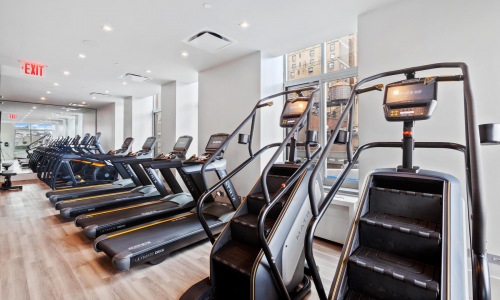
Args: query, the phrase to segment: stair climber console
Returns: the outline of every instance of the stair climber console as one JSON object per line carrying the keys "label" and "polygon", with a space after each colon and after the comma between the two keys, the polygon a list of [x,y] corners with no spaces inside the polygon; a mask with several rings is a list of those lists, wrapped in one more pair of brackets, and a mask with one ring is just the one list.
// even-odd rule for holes
{"label": "stair climber console", "polygon": [[[306,246],[306,257],[320,299],[468,299],[467,233],[470,237],[472,264],[472,299],[490,299],[489,275],[485,245],[485,211],[481,196],[479,143],[479,131],[474,118],[474,107],[467,66],[463,63],[439,63],[378,74],[360,81],[354,88],[346,108],[328,141],[311,176],[319,173],[340,127],[352,110],[355,96],[372,90],[383,90],[381,85],[365,88],[360,87],[367,82],[388,76],[405,75],[404,80],[388,84],[385,89],[383,111],[387,122],[403,122],[403,133],[402,142],[374,142],[360,146],[356,152],[348,158],[350,162],[324,198],[318,200],[314,189],[316,182],[311,180],[309,186],[310,203],[313,216],[307,228]],[[332,285],[329,291],[324,289],[313,254],[313,239],[315,229],[350,170],[363,150],[377,148],[402,148],[402,164],[394,168],[377,169],[368,174],[360,200],[359,206],[347,236]],[[464,86],[466,145],[443,142],[415,142],[413,138],[413,128],[415,121],[429,120],[437,107],[438,83],[447,81],[462,81]],[[460,182],[453,175],[421,169],[413,164],[413,148],[436,148],[456,150],[465,153],[467,195],[463,196]],[[457,67],[463,72],[459,75],[416,78],[415,72]],[[485,142],[495,143],[494,133],[485,134]]]}
{"label": "stair climber console", "polygon": [[[185,292],[181,299],[277,299],[302,298],[310,292],[310,281],[304,274],[304,244],[305,228],[311,216],[308,194],[308,186],[313,168],[312,162],[319,154],[321,148],[315,138],[317,133],[309,129],[309,115],[317,90],[309,87],[298,90],[289,91],[270,96],[259,101],[252,112],[230,137],[227,142],[239,134],[238,143],[248,144],[249,157],[222,180],[211,188],[209,192],[215,189],[240,171],[263,152],[276,147],[274,154],[251,190],[227,226],[216,240],[209,230],[205,230],[213,244],[210,260],[210,277],[201,281]],[[284,140],[268,145],[257,151],[253,152],[251,144],[253,134],[247,135],[238,132],[249,122],[254,119],[258,109],[272,105],[270,99],[289,94],[297,94],[295,98],[286,101],[279,122],[280,127],[288,129]],[[305,159],[297,159],[296,151],[298,146],[307,148]],[[275,162],[282,157],[285,151],[287,158],[283,163]],[[303,97],[302,92],[313,91],[309,97]],[[198,203],[198,208],[202,205],[205,197],[201,197]],[[200,216],[201,224],[206,224],[204,217]],[[300,136],[304,137],[303,141],[296,140]],[[249,132],[253,133],[253,123]],[[306,134],[298,134],[301,129]]]}

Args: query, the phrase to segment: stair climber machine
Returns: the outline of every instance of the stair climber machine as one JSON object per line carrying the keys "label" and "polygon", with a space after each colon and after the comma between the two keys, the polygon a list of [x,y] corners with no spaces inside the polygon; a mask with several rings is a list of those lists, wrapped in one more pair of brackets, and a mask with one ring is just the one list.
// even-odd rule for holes
{"label": "stair climber machine", "polygon": [[161,154],[152,161],[141,163],[146,173],[157,189],[160,190],[164,189],[162,181],[158,176],[155,170],[159,170],[161,174],[170,188],[172,193],[158,200],[150,201],[134,205],[131,205],[103,211],[81,215],[75,218],[75,225],[83,228],[86,235],[89,239],[93,239],[103,234],[118,230],[125,229],[136,225],[163,218],[189,210],[195,206],[195,202],[190,194],[184,193],[171,170],[182,167],[182,163],[186,158],[185,156],[192,140],[192,136],[181,136],[177,141],[172,152],[166,155]]}
{"label": "stair climber machine", "polygon": [[[305,226],[311,217],[310,206],[308,199],[308,186],[314,162],[322,149],[317,142],[317,132],[310,130],[310,115],[317,90],[313,86],[279,93],[260,100],[250,114],[229,138],[239,135],[239,142],[248,144],[249,158],[236,168],[198,200],[199,212],[208,194],[238,173],[257,157],[268,149],[277,148],[252,189],[221,234],[216,239],[207,225],[209,221],[204,214],[198,213],[200,220],[213,245],[210,257],[210,277],[199,282],[186,291],[180,299],[302,299],[310,292],[310,281],[304,273],[305,266],[304,247]],[[283,141],[265,146],[256,152],[252,151],[253,127],[257,109],[272,105],[271,99],[294,94],[298,96],[286,101],[279,122],[280,127],[288,129]],[[301,160],[297,159],[297,147],[304,147],[305,158]],[[252,124],[249,135],[239,133],[248,122]],[[302,96],[305,91],[313,91],[309,97]],[[278,159],[283,158],[285,152],[286,162],[277,163]],[[299,141],[297,137],[304,137],[304,141]],[[319,182],[317,192],[321,194]],[[302,129],[304,134],[298,134]]]}
{"label": "stair climber machine", "polygon": [[150,147],[150,142],[148,139],[146,142],[138,153],[129,152],[133,143],[134,139],[129,137],[124,140],[122,147],[116,150],[112,150],[105,154],[94,154],[85,156],[91,163],[96,161],[101,164],[106,163],[113,166],[120,176],[122,178],[116,180],[111,183],[96,183],[92,185],[70,187],[47,192],[46,195],[53,204],[60,201],[82,197],[129,190],[137,186],[136,185],[124,166],[120,163],[113,162],[113,159],[117,158],[121,158],[125,156],[140,157],[147,157],[151,155],[152,151]]}
{"label": "stair climber machine", "polygon": [[[120,270],[127,270],[133,267],[144,263],[157,264],[165,260],[171,252],[178,250],[207,238],[196,212],[196,208],[188,212],[157,220],[133,227],[108,234],[101,235],[94,240],[94,247],[96,251],[102,251],[111,258],[113,266]],[[222,155],[226,145],[227,134],[216,134],[211,136],[205,149],[206,153],[199,157],[193,157],[183,162],[183,166],[177,168],[184,182],[188,188],[193,198],[197,198],[207,190],[200,171],[214,171],[219,179],[223,178],[227,175],[226,162]],[[216,234],[222,230],[239,205],[240,200],[231,182],[227,180],[222,186],[229,199],[230,204],[225,201],[218,201],[211,195],[207,196],[208,201],[202,208],[198,208],[207,220],[208,227]],[[176,202],[175,196],[170,201]]]}
{"label": "stair climber machine", "polygon": [[142,150],[136,152],[123,157],[119,157],[111,159],[114,163],[122,164],[130,177],[133,180],[136,187],[129,190],[122,191],[105,194],[101,194],[76,198],[67,200],[59,201],[55,203],[55,208],[60,211],[62,217],[70,219],[85,213],[105,210],[121,206],[141,203],[150,200],[155,200],[168,195],[167,189],[157,190],[154,186],[141,166],[140,163],[152,160],[151,155],[156,141],[156,137],[148,137]]}
{"label": "stair climber machine", "polygon": [[[467,222],[471,249],[473,299],[490,299],[490,288],[485,235],[485,210],[481,184],[480,134],[475,119],[474,105],[467,64],[462,63],[439,63],[381,73],[359,81],[355,86],[338,124],[343,124],[349,113],[349,129],[352,133],[352,114],[356,95],[375,90],[383,90],[383,85],[361,88],[365,83],[387,77],[402,75],[405,79],[386,85],[383,106],[386,121],[403,123],[403,133],[402,142],[373,142],[360,146],[354,154],[350,151],[349,162],[324,199],[318,199],[314,191],[316,182],[310,181],[309,190],[313,217],[307,228],[306,247],[306,256],[320,299],[468,299],[467,242]],[[314,231],[348,173],[363,151],[372,148],[402,148],[402,164],[396,168],[376,169],[367,175],[357,211],[348,233],[330,291],[325,291],[314,257],[313,248]],[[415,122],[430,119],[437,108],[438,83],[463,81],[466,145],[444,142],[415,142],[413,138],[413,127]],[[413,148],[449,149],[461,152],[465,154],[466,202],[462,199],[460,183],[456,178],[448,174],[421,169],[413,164]],[[462,70],[459,75],[416,78],[416,72],[436,70],[441,68]],[[337,125],[329,139],[313,173],[318,174],[330,148],[339,131],[341,125]],[[498,126],[485,126],[483,142],[498,143],[500,139]]]}

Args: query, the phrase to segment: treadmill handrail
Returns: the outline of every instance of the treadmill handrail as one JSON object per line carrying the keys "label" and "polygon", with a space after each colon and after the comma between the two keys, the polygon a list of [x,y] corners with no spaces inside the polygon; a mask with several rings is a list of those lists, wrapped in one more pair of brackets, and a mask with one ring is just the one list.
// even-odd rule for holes
{"label": "treadmill handrail", "polygon": [[[441,81],[463,81],[464,95],[464,109],[466,146],[465,150],[466,162],[466,175],[468,197],[472,207],[472,214],[474,218],[470,220],[471,224],[471,244],[473,296],[474,299],[491,299],[490,291],[489,272],[486,257],[486,232],[485,207],[483,199],[483,187],[479,179],[482,173],[479,132],[476,120],[474,101],[470,84],[468,66],[462,62],[445,62],[419,66],[380,73],[361,80],[355,85],[343,112],[330,136],[311,176],[309,187],[309,197],[314,218],[319,215],[316,198],[313,188],[313,180],[323,167],[329,152],[340,130],[341,125],[353,108],[355,97],[363,84],[378,79],[390,76],[399,75],[434,69],[447,68],[460,68],[463,75],[447,76],[437,76],[432,80]],[[331,200],[336,193],[329,194],[322,201]],[[320,298],[324,299],[325,295],[318,290]],[[317,287],[323,283],[314,281]]]}

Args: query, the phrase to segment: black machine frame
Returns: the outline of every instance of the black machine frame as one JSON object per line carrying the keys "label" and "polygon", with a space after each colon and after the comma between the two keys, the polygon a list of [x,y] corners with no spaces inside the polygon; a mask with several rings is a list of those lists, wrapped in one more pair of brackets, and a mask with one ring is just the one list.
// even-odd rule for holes
{"label": "black machine frame", "polygon": [[[467,204],[469,208],[468,216],[470,235],[472,266],[472,294],[474,299],[491,299],[490,290],[489,270],[486,249],[486,214],[483,196],[483,187],[479,179],[482,173],[481,164],[480,141],[479,128],[476,121],[474,101],[470,84],[469,70],[466,64],[462,62],[445,62],[395,70],[374,75],[359,81],[354,87],[350,97],[336,127],[332,132],[317,163],[316,167],[311,176],[309,187],[309,195],[313,216],[308,226],[306,236],[306,259],[310,266],[316,266],[313,250],[313,243],[314,233],[319,222],[326,211],[347,175],[362,152],[367,149],[380,147],[409,149],[410,154],[414,148],[439,148],[456,150],[464,153],[465,159]],[[352,133],[352,120],[355,97],[359,94],[375,90],[382,90],[382,84],[366,88],[360,88],[364,84],[382,78],[397,75],[404,75],[408,78],[414,78],[415,72],[443,68],[461,69],[462,75],[426,77],[429,82],[450,81],[463,81],[465,129],[466,146],[444,142],[414,142],[404,138],[402,142],[374,142],[360,146],[353,155],[351,135],[348,136],[347,149],[349,163],[341,173],[322,203],[317,201],[314,191],[314,179],[319,175],[326,160],[328,153],[339,133],[341,125],[349,115],[348,126]],[[328,299],[317,268],[312,267],[311,271],[320,299]],[[412,157],[403,155],[403,167],[411,167]],[[341,256],[344,255],[345,248]]]}

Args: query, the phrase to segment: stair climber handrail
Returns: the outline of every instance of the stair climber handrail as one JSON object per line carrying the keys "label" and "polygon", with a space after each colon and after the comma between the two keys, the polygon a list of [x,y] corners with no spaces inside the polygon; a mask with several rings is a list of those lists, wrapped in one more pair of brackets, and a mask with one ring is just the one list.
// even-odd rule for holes
{"label": "stair climber handrail", "polygon": [[[302,93],[300,92],[315,90],[315,87],[307,87],[303,88],[285,91],[271,95],[259,100],[250,113],[238,127],[231,133],[223,144],[206,160],[201,169],[201,174],[206,191],[200,197],[197,202],[197,216],[212,245],[215,241],[215,238],[206,221],[203,215],[203,204],[210,194],[214,192],[244,168],[255,159],[268,149],[280,146],[280,143],[275,143],[267,145],[254,153],[252,149],[252,142],[254,133],[255,119],[257,110],[265,107],[274,105],[271,99],[294,93]],[[222,154],[231,142],[240,132],[246,124],[251,121],[250,134],[248,138],[248,146],[249,158],[242,163],[211,187],[209,187],[206,168],[218,157]]]}
{"label": "stair climber handrail", "polygon": [[[348,172],[347,168],[339,175],[330,192],[319,202],[314,191],[314,179],[322,169],[334,142],[339,133],[341,126],[348,114],[352,114],[355,97],[358,93],[365,92],[360,87],[365,83],[388,76],[401,75],[427,70],[445,68],[460,68],[463,75],[449,76],[439,76],[432,79],[438,81],[463,81],[464,95],[464,108],[466,145],[464,150],[466,163],[467,190],[472,212],[468,217],[471,224],[471,248],[473,299],[491,299],[486,247],[486,228],[485,207],[483,199],[483,188],[480,179],[482,172],[479,133],[475,113],[474,101],[470,85],[468,66],[462,62],[448,62],[446,63],[438,63],[380,73],[366,78],[360,81],[355,85],[343,112],[335,128],[332,132],[312,173],[309,186],[309,195],[313,216],[308,227],[306,235],[306,258],[310,266],[315,266],[315,262],[312,247],[313,238],[316,227],[340,187]],[[321,299],[326,299],[326,294],[317,269],[313,267],[313,279]],[[367,144],[359,148],[349,163],[350,169],[363,149],[374,147]],[[353,132],[350,124],[349,129],[349,136]],[[415,143],[415,147],[423,145],[419,143]],[[316,203],[322,203],[320,209]]]}
{"label": "stair climber handrail", "polygon": [[290,299],[288,292],[276,264],[265,235],[265,221],[269,213],[274,206],[281,198],[299,178],[304,171],[311,165],[313,161],[321,152],[321,146],[317,144],[317,148],[306,162],[305,161],[284,184],[284,186],[274,193],[270,200],[270,202],[263,207],[258,217],[258,230],[259,240],[267,260],[271,268],[274,280],[278,287],[279,287],[280,293],[283,298]]}
{"label": "stair climber handrail", "polygon": [[207,235],[209,239],[212,244],[215,242],[215,238],[207,223],[203,214],[203,208],[205,200],[214,192],[233,177],[264,152],[269,149],[274,147],[278,147],[280,143],[274,143],[265,146],[234,169],[218,182],[214,185],[205,191],[200,197],[197,202],[197,208],[196,212],[201,224]]}
{"label": "stair climber handrail", "polygon": [[[321,148],[318,146],[312,157],[307,157],[307,161],[300,167],[294,173],[287,181],[284,186],[274,194],[272,198],[270,197],[269,190],[267,183],[267,179],[269,172],[281,154],[300,128],[309,122],[309,116],[313,103],[313,98],[320,89],[316,89],[311,92],[305,109],[300,117],[289,131],[284,140],[264,168],[260,179],[264,198],[266,204],[262,209],[259,215],[258,222],[258,230],[260,243],[272,272],[273,277],[282,298],[290,299],[290,296],[283,281],[281,273],[279,271],[272,253],[267,242],[264,231],[264,223],[268,213],[281,197],[292,185],[299,177],[300,174],[312,163],[312,159],[317,157],[320,152]],[[309,147],[311,143],[306,146]]]}

